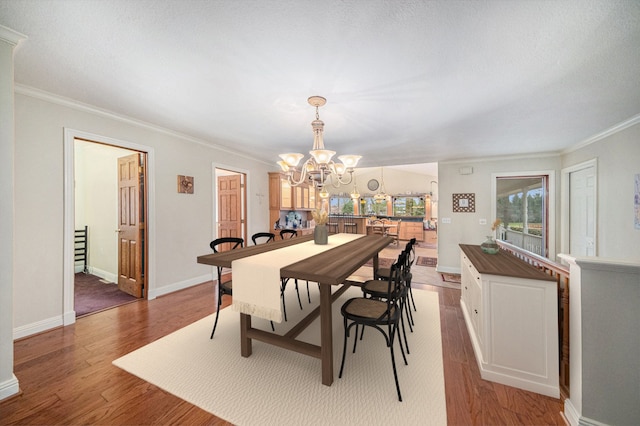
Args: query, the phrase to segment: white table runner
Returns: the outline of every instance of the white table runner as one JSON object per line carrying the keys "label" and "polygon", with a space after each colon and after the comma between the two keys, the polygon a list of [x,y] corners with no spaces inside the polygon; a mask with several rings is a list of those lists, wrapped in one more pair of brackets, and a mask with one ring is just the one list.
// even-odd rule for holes
{"label": "white table runner", "polygon": [[280,287],[281,283],[280,272],[281,268],[364,236],[360,234],[337,234],[329,236],[327,245],[316,245],[313,240],[270,251],[256,255],[232,261],[233,297],[233,309],[239,312],[277,322],[282,322],[283,316],[282,307],[280,299]]}

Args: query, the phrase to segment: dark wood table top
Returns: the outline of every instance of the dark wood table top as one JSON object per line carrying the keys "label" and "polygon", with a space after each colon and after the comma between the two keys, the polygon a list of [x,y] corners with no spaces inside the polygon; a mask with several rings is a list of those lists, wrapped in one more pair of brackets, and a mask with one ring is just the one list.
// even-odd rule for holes
{"label": "dark wood table top", "polygon": [[360,238],[282,268],[281,276],[334,285],[342,284],[345,280],[370,259],[375,256],[384,248],[394,241],[392,237],[377,235],[367,235]]}
{"label": "dark wood table top", "polygon": [[313,235],[305,235],[303,236],[298,236],[290,239],[274,241],[265,244],[261,244],[253,246],[249,246],[233,250],[198,256],[197,263],[231,268],[231,261],[251,256],[265,252],[311,240],[313,239]]}
{"label": "dark wood table top", "polygon": [[478,272],[482,274],[486,274],[504,276],[509,276],[519,278],[552,281],[556,281],[556,278],[546,274],[533,266],[525,262],[508,252],[501,250],[496,254],[488,254],[483,252],[480,246],[476,245],[472,245],[460,244],[459,246],[469,259]]}
{"label": "dark wood table top", "polygon": [[[283,278],[288,277],[334,285],[342,284],[348,276],[352,274],[380,251],[394,241],[391,237],[376,235],[367,235],[347,243],[282,268],[280,273]],[[203,255],[197,258],[197,262],[203,264],[226,267],[230,268],[232,261],[288,246],[312,240],[314,235],[307,235],[285,240],[272,242],[255,246],[251,246],[219,253]]]}

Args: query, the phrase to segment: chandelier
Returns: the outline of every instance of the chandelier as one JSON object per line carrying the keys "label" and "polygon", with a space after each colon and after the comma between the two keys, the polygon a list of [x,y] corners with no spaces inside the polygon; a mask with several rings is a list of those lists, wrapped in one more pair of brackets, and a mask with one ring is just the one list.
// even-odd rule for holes
{"label": "chandelier", "polygon": [[278,155],[282,160],[278,162],[282,170],[286,175],[289,182],[292,186],[297,186],[307,182],[311,183],[320,190],[321,199],[329,196],[325,186],[329,182],[335,189],[341,185],[347,185],[351,183],[354,169],[361,157],[357,155],[342,155],[337,158],[341,161],[336,163],[331,159],[337,152],[325,149],[323,139],[324,122],[319,119],[319,107],[326,105],[326,98],[319,96],[312,96],[308,98],[308,103],[316,108],[315,120],[311,123],[314,136],[313,149],[308,153],[312,156],[304,162],[299,169],[298,164],[305,155],[298,153],[287,153]]}

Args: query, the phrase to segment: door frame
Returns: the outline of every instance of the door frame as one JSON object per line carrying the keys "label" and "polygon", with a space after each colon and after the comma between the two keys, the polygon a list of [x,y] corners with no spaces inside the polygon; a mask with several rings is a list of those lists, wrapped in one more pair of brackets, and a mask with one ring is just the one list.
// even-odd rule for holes
{"label": "door frame", "polygon": [[249,195],[251,185],[250,170],[241,168],[235,166],[231,166],[219,163],[212,163],[212,228],[212,239],[218,238],[218,208],[217,195],[218,193],[216,169],[222,169],[233,173],[244,174],[245,178],[245,190],[242,199],[242,217],[244,218],[243,231],[245,235],[245,246],[246,244],[246,238],[248,238],[248,223],[249,221],[248,214],[251,210],[250,199]]}
{"label": "door frame", "polygon": [[155,286],[155,264],[156,260],[155,235],[156,230],[155,217],[155,153],[152,147],[77,130],[64,128],[63,166],[64,170],[64,185],[63,247],[63,326],[73,324],[76,320],[74,306],[74,242],[75,220],[75,188],[74,143],[75,139],[83,139],[136,151],[145,152],[147,156],[146,175],[147,216],[146,267],[147,273],[145,294],[147,298]]}
{"label": "door frame", "polygon": [[594,191],[595,206],[594,213],[594,252],[597,257],[598,253],[598,224],[597,220],[598,208],[598,163],[596,158],[571,166],[561,169],[561,220],[560,224],[561,230],[561,242],[560,253],[569,253],[570,249],[570,223],[571,219],[570,214],[570,175],[575,172],[592,167],[593,167],[595,176]]}

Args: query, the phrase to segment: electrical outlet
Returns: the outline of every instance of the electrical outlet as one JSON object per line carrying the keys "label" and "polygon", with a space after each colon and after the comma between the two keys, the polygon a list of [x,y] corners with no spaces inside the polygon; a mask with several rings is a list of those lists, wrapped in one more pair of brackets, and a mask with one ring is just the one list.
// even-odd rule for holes
{"label": "electrical outlet", "polygon": [[485,218],[481,218],[480,220],[479,218],[479,224],[481,225],[485,225],[487,224],[487,220]]}
{"label": "electrical outlet", "polygon": [[451,218],[442,218],[441,221],[444,224],[450,224],[451,222]]}

